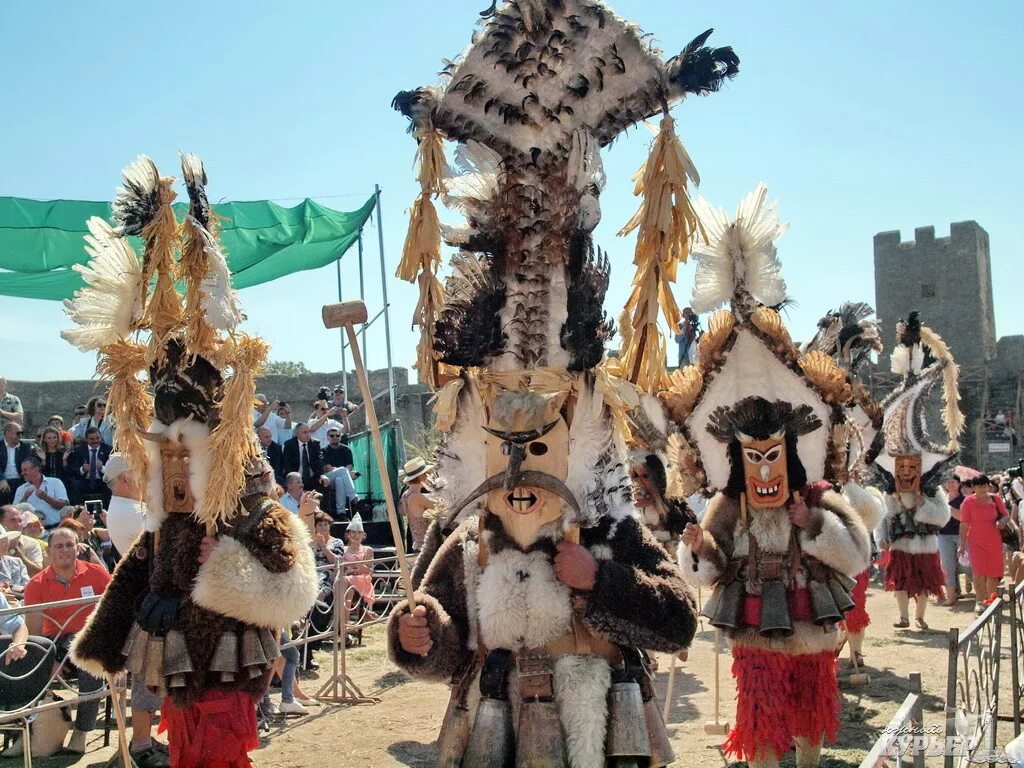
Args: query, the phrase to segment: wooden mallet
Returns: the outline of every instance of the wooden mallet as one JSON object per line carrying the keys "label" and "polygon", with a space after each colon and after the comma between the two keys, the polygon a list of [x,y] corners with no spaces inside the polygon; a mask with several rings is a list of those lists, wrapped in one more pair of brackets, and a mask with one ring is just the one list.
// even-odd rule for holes
{"label": "wooden mallet", "polygon": [[365,304],[360,300],[322,306],[322,318],[326,328],[344,328],[351,349],[358,385],[364,402],[367,422],[369,426],[383,488],[388,516],[395,545],[400,574],[406,594],[410,611],[416,606],[410,572],[393,496],[376,413],[354,326],[366,323],[368,316]]}
{"label": "wooden mallet", "polygon": [[706,722],[704,729],[706,734],[713,735],[726,735],[729,731],[729,723],[720,721],[720,688],[721,684],[720,677],[721,630],[716,629],[715,636],[715,661],[714,665],[715,685],[714,695],[715,705],[715,718],[713,722]]}

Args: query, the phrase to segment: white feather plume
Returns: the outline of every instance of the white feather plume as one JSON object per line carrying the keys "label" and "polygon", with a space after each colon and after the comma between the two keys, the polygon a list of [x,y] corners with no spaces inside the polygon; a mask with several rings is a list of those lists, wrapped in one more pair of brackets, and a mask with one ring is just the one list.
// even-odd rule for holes
{"label": "white feather plume", "polygon": [[201,284],[202,304],[208,325],[221,332],[233,332],[235,328],[243,319],[237,293],[231,286],[231,275],[224,255],[217,240],[192,217],[190,217],[203,242],[203,250],[206,255],[208,271]]}
{"label": "white feather plume", "polygon": [[702,197],[693,204],[707,237],[694,248],[697,267],[691,306],[699,314],[710,312],[726,304],[737,294],[748,294],[758,303],[769,306],[780,304],[786,298],[786,285],[780,273],[781,267],[773,241],[786,232],[788,225],[780,223],[774,202],[766,203],[767,187],[762,181],[740,203],[732,221],[724,210],[715,208]]}
{"label": "white feather plume", "polygon": [[446,204],[464,208],[467,201],[484,201],[491,198],[496,189],[501,156],[494,150],[476,141],[471,141],[457,146],[454,156],[454,166],[459,172],[445,179],[447,193]]}
{"label": "white feather plume", "polygon": [[587,499],[593,494],[603,494],[602,489],[597,487],[603,478],[597,470],[603,456],[613,450],[611,421],[601,393],[591,382],[581,384],[569,431],[569,457],[567,485],[579,502],[585,513],[588,507]]}
{"label": "white feather plume", "polygon": [[92,258],[84,265],[73,265],[73,269],[80,273],[87,286],[76,291],[73,299],[64,300],[65,312],[78,327],[62,331],[60,336],[83,351],[92,351],[128,337],[143,311],[143,295],[140,285],[142,277],[141,264],[131,245],[117,234],[107,222],[98,217],[91,217],[87,223],[89,234],[85,236],[87,254]]}

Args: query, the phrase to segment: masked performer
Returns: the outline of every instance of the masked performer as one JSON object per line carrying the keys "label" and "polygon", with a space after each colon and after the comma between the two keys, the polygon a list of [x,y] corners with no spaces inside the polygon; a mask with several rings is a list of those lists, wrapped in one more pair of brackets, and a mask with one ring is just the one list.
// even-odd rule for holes
{"label": "masked performer", "polygon": [[738,696],[736,721],[723,749],[755,766],[776,766],[795,739],[797,766],[818,766],[823,736],[835,740],[839,726],[840,699],[835,673],[836,626],[853,604],[849,591],[855,575],[867,566],[870,554],[868,534],[860,517],[834,488],[833,479],[845,458],[842,405],[850,400],[850,384],[830,356],[818,352],[801,357],[774,308],[786,299],[773,240],[784,231],[762,184],[742,202],[734,219],[698,200],[697,208],[708,239],[697,253],[698,265],[692,307],[701,314],[731,301],[731,310],[713,313],[699,347],[699,364],[674,373],[674,387],[662,396],[673,421],[680,423],[693,466],[705,474],[707,487],[716,491],[699,525],[688,525],[680,549],[680,567],[694,582],[715,587],[703,614],[730,639]]}
{"label": "masked performer", "polygon": [[[267,687],[281,628],[304,616],[316,598],[317,580],[306,525],[273,500],[274,476],[255,443],[250,421],[256,379],[267,353],[264,341],[235,332],[241,316],[205,193],[206,173],[196,156],[182,156],[182,168],[190,199],[189,213],[180,227],[171,208],[173,179],[161,177],[151,160],[143,156],[125,170],[123,185],[114,203],[115,229],[96,217],[89,222],[88,249],[93,258],[81,271],[87,284],[68,305],[68,314],[81,326],[62,335],[81,349],[99,351],[99,374],[110,381],[110,399],[118,422],[117,449],[127,456],[135,482],[147,491],[145,527],[117,567],[110,586],[71,651],[77,664],[99,675],[127,670],[153,691],[164,695],[161,727],[168,732],[171,763],[175,768],[241,768],[250,764],[246,752],[258,746],[255,705]],[[141,262],[126,239],[138,234],[146,247]],[[152,396],[138,376],[148,366]],[[135,340],[141,331],[149,331],[148,344]],[[174,282],[185,284],[184,305]]]}
{"label": "masked performer", "polygon": [[[901,321],[897,327],[898,343],[891,356],[891,370],[903,376],[900,385],[882,401],[884,447],[874,461],[878,483],[885,494],[884,540],[879,544],[886,551],[883,559],[887,591],[895,591],[899,614],[896,628],[909,628],[909,598],[916,600],[915,622],[918,629],[928,629],[925,617],[929,594],[942,598],[945,577],[940,563],[937,534],[950,518],[948,499],[940,484],[952,472],[959,450],[957,438],[963,424],[963,416],[958,407],[958,369],[945,342],[930,329],[920,323],[917,312],[911,312],[906,322]],[[943,446],[930,441],[923,429],[931,389],[942,381],[944,404],[941,415],[949,440]]]}
{"label": "masked performer", "polygon": [[[850,378],[852,399],[846,408],[847,445],[846,478],[841,491],[853,508],[860,514],[869,533],[881,523],[885,509],[881,493],[867,481],[871,463],[881,447],[882,411],[865,387],[859,376],[862,365],[870,360],[871,354],[880,354],[883,348],[877,322],[872,318],[873,308],[862,302],[846,302],[838,310],[827,313],[818,323],[818,330],[812,340],[802,347],[802,353],[820,351],[831,356]],[[856,576],[856,584],[852,592],[855,605],[845,616],[844,625],[852,662],[859,668],[864,662],[862,651],[864,634],[871,620],[866,606],[870,569],[866,569]]]}
{"label": "masked performer", "polygon": [[[665,551],[638,520],[631,502],[620,418],[639,402],[636,387],[601,365],[611,328],[602,309],[609,264],[591,245],[604,179],[599,150],[625,128],[654,113],[664,117],[642,192],[654,210],[639,225],[654,248],[645,257],[643,302],[658,294],[666,264],[673,267],[696,224],[685,193],[689,165],[667,115],[668,104],[687,94],[712,91],[738,68],[732,50],[703,48],[704,34],[666,65],[631,25],[594,0],[513,0],[493,5],[468,51],[446,69],[447,86],[400,93],[394,104],[411,118],[419,146],[421,195],[416,202],[399,276],[421,283],[416,322],[423,329],[417,366],[421,379],[438,388],[437,422],[445,434],[437,455],[439,524],[448,537],[427,536],[425,573],[410,603],[399,603],[389,622],[390,651],[397,664],[416,678],[456,683],[439,739],[440,765],[601,767],[622,760],[662,766],[673,760],[637,648],[674,653],[688,646],[696,627],[694,597]],[[460,248],[443,291],[433,272],[441,253],[432,196],[439,193],[468,216],[468,228],[443,228],[446,241]],[[647,334],[630,359],[638,371],[664,370],[664,334]],[[445,177],[442,136],[462,143],[454,155],[464,174]],[[651,220],[671,231],[651,231]]]}

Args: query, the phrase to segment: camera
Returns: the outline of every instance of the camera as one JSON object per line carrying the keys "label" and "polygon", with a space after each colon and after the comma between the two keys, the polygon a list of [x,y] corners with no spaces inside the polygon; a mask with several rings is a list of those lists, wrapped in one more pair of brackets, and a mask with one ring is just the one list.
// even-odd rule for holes
{"label": "camera", "polygon": [[317,400],[331,400],[331,392],[330,388],[326,386],[323,386],[318,389],[317,396]]}
{"label": "camera", "polygon": [[103,509],[101,500],[87,500],[84,504],[86,510],[92,515],[94,522],[98,525],[100,522],[100,515]]}

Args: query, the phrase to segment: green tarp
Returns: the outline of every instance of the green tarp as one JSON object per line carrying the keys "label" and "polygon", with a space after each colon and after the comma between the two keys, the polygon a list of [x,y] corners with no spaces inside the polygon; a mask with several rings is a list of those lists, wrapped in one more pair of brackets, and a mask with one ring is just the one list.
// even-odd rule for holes
{"label": "green tarp", "polygon": [[[364,431],[350,437],[349,446],[353,453],[354,469],[362,475],[354,481],[355,490],[362,498],[371,498],[373,501],[383,503],[384,497],[383,488],[374,450],[369,432]],[[399,494],[398,473],[403,461],[402,447],[399,428],[396,422],[381,425],[382,445],[388,472],[393,498],[397,501]]]}
{"label": "green tarp", "polygon": [[[308,199],[290,209],[267,201],[232,202],[212,206],[221,219],[221,240],[236,289],[270,281],[295,272],[318,268],[339,259],[355,241],[375,206],[376,198],[373,194],[360,209],[350,212],[335,211]],[[70,267],[88,261],[84,246],[87,219],[95,215],[110,221],[110,203],[65,200],[45,201],[0,196],[0,295],[51,300],[69,299],[84,282]],[[187,210],[187,204],[179,204],[174,207],[180,219]],[[141,245],[133,238],[136,251],[141,254]]]}

